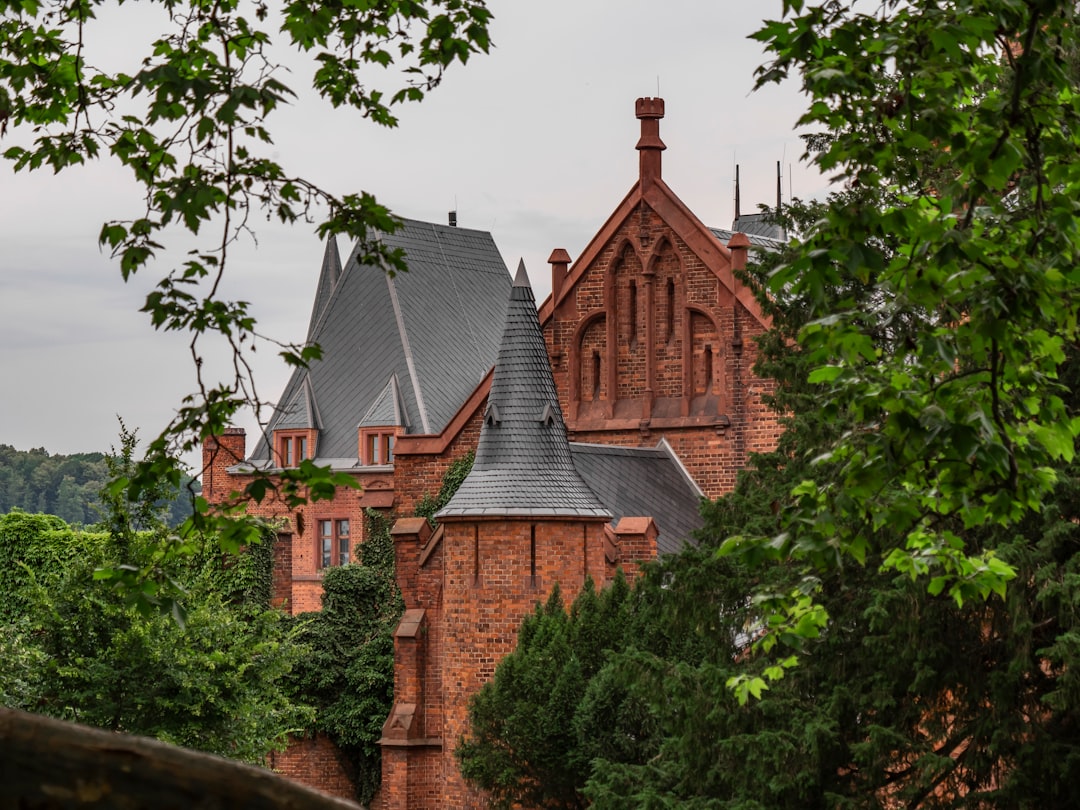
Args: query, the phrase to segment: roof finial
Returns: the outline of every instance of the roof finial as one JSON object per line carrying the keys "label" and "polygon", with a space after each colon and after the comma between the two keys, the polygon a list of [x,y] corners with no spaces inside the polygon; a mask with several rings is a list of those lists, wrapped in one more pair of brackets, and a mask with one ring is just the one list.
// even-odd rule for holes
{"label": "roof finial", "polygon": [[665,113],[665,106],[663,98],[640,98],[636,100],[635,109],[636,116],[641,122],[641,134],[636,148],[639,152],[639,162],[640,182],[645,183],[661,178],[661,153],[666,147],[659,135],[659,120],[663,118]]}
{"label": "roof finial", "polygon": [[740,217],[740,183],[739,164],[735,164],[735,195],[734,200],[735,214],[734,218],[736,223]]}

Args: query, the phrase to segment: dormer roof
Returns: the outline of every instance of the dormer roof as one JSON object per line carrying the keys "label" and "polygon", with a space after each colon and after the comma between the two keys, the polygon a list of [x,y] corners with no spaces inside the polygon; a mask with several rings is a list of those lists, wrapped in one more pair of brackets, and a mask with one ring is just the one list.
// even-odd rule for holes
{"label": "dormer roof", "polygon": [[391,375],[385,387],[359,422],[358,427],[403,426],[408,428],[407,413],[398,385],[396,375]]}
{"label": "dormer roof", "polygon": [[321,426],[318,411],[309,379],[305,375],[288,402],[279,409],[279,418],[276,424],[276,429],[317,429]]}

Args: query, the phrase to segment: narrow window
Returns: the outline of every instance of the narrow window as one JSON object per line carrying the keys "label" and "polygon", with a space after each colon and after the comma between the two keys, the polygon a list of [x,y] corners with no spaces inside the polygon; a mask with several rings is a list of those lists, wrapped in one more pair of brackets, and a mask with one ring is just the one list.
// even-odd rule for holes
{"label": "narrow window", "polygon": [[308,457],[308,451],[307,436],[292,434],[277,437],[277,456],[281,467],[286,468],[296,467],[300,462]]}
{"label": "narrow window", "polygon": [[368,446],[368,450],[369,464],[376,465],[381,463],[380,458],[380,449],[379,434],[369,434],[367,442]]}
{"label": "narrow window", "polygon": [[536,526],[534,524],[530,526],[530,571],[531,585],[535,587],[536,583]]}
{"label": "narrow window", "polygon": [[666,337],[669,341],[674,337],[675,323],[675,284],[673,279],[669,279],[666,286],[667,294],[666,331]]}
{"label": "narrow window", "polygon": [[340,519],[336,521],[337,537],[337,557],[339,565],[347,565],[350,561],[350,523],[348,519]]}
{"label": "narrow window", "polygon": [[326,519],[318,521],[318,559],[320,568],[326,568],[337,565],[345,565],[351,562],[351,548],[350,519]]}
{"label": "narrow window", "polygon": [[631,280],[629,284],[628,328],[628,339],[631,345],[636,345],[637,341],[637,319],[638,315],[637,296],[637,286],[635,281]]}
{"label": "narrow window", "polygon": [[599,351],[594,349],[592,359],[592,380],[593,400],[596,401],[601,398],[601,360]]}
{"label": "narrow window", "polygon": [[704,368],[703,373],[704,392],[707,394],[711,393],[713,388],[713,354],[711,345],[706,345],[704,349],[703,364]]}
{"label": "narrow window", "polygon": [[333,521],[329,520],[319,520],[319,527],[320,559],[320,567],[324,568],[332,566],[333,556]]}
{"label": "narrow window", "polygon": [[393,433],[386,434],[385,450],[386,449],[385,455],[386,463],[388,464],[393,462],[395,437]]}

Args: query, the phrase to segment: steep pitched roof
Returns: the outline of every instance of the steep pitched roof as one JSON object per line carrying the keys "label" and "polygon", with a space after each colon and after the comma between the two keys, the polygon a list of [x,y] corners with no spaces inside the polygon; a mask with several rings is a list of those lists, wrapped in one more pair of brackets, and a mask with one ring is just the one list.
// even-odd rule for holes
{"label": "steep pitched roof", "polygon": [[[379,237],[389,247],[402,249],[410,271],[391,277],[378,268],[362,265],[354,248],[340,272],[335,271],[336,248],[328,247],[321,272],[308,340],[321,345],[324,358],[296,371],[284,391],[266,433],[283,426],[304,382],[310,387],[312,407],[321,418],[318,452],[323,459],[357,458],[357,427],[387,391],[388,381],[396,378],[397,393],[392,397],[399,421],[385,423],[406,425],[411,432],[441,432],[495,361],[510,282],[509,274],[489,233],[404,219],[397,232]],[[255,462],[271,457],[265,437],[251,458]]]}
{"label": "steep pitched roof", "polygon": [[614,523],[624,517],[652,517],[660,531],[657,541],[659,553],[675,553],[692,540],[692,534],[704,524],[700,514],[701,490],[684,469],[668,443],[663,440],[656,447],[642,448],[576,443],[571,443],[570,448],[575,466],[590,488],[612,513]]}
{"label": "steep pitched roof", "polygon": [[610,518],[611,514],[582,479],[574,466],[531,287],[522,261],[512,288],[501,345],[493,374],[488,401],[473,468],[449,503],[438,513],[438,517],[459,516],[566,516]]}

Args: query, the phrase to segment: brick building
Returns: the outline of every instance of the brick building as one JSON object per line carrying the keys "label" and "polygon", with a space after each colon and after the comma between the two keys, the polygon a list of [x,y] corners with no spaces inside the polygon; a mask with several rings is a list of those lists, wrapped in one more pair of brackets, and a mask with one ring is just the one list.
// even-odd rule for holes
{"label": "brick building", "polygon": [[[342,268],[332,241],[324,262],[308,337],[323,344],[325,359],[293,375],[264,438],[248,459],[243,436],[229,431],[204,449],[204,491],[212,502],[241,485],[253,465],[275,470],[309,457],[355,475],[362,486],[292,514],[279,503],[259,507],[291,521],[277,569],[275,593],[295,611],[317,608],[321,568],[348,560],[366,506],[387,510],[399,518],[393,528],[399,581],[407,609],[395,633],[395,704],[383,730],[383,786],[376,806],[397,809],[483,806],[458,775],[452,749],[466,727],[466,702],[514,644],[517,626],[557,581],[569,601],[588,576],[603,584],[620,565],[632,573],[637,562],[678,549],[700,523],[698,501],[728,492],[750,452],[772,448],[778,434],[777,422],[760,399],[771,383],[752,376],[757,335],[769,326],[752,294],[735,276],[751,248],[778,244],[753,216],[736,218],[748,233],[708,229],[661,178],[663,100],[637,100],[639,177],[574,263],[563,248],[551,253],[552,294],[537,310],[523,265],[512,284],[488,234],[410,221],[393,239],[405,251],[410,273],[388,280],[351,260]],[[471,473],[438,517],[438,528],[411,516],[418,499],[435,492],[448,465],[472,448],[478,453]]]}

